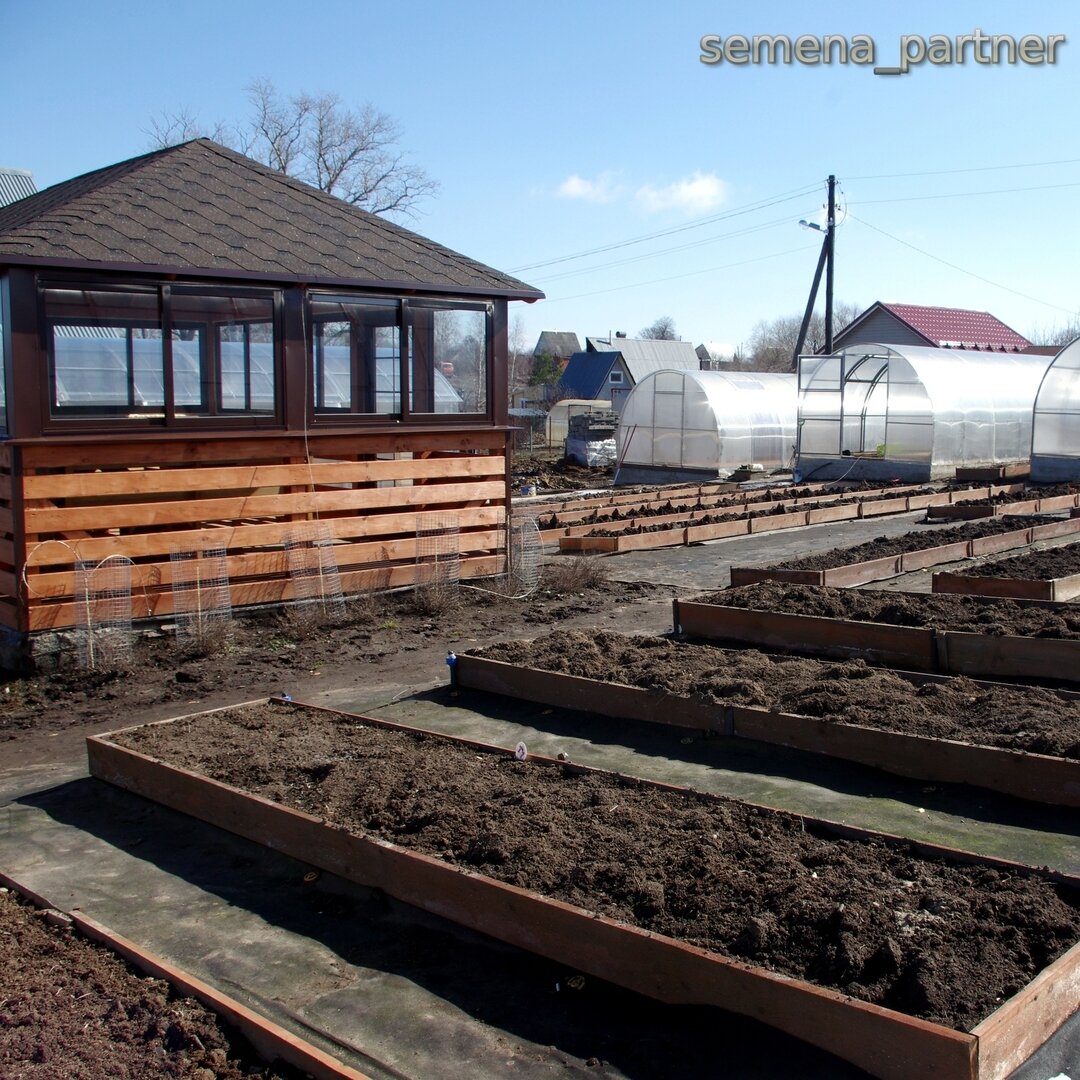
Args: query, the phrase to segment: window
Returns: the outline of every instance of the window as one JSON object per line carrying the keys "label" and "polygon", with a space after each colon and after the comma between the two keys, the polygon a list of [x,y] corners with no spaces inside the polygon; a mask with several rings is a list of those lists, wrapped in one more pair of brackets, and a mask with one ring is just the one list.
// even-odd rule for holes
{"label": "window", "polygon": [[489,312],[485,305],[474,304],[446,305],[411,303],[409,307],[409,335],[410,411],[414,413],[452,413],[485,414],[488,410],[489,345]]}
{"label": "window", "polygon": [[612,369],[609,374],[609,383],[614,385],[623,383],[623,374],[621,370],[616,370]]}
{"label": "window", "polygon": [[400,304],[396,301],[355,298],[317,298],[312,301],[314,403],[316,414],[337,415],[365,414],[396,416],[401,415]]}
{"label": "window", "polygon": [[369,297],[315,296],[311,302],[312,348],[312,394],[316,419],[371,417],[401,417],[412,414],[487,414],[489,393],[489,305],[416,301],[402,302]]}
{"label": "window", "polygon": [[254,413],[273,414],[275,406],[274,307],[272,297],[211,294],[177,287],[171,291],[171,343],[174,396],[178,415]]}
{"label": "window", "polygon": [[51,375],[51,412],[53,416],[122,416],[170,422],[209,416],[274,415],[276,372],[275,295],[268,292],[211,292],[181,285],[162,290],[151,288],[84,289],[75,286],[46,288],[44,298]]}
{"label": "window", "polygon": [[105,291],[74,289],[48,289],[44,295],[49,334],[53,413],[136,414],[162,415],[164,403],[164,355],[158,291]]}

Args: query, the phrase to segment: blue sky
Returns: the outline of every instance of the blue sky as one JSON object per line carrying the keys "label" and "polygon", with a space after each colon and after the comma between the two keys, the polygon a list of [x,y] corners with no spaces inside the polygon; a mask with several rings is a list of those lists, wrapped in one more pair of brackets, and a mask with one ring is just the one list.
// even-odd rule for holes
{"label": "blue sky", "polygon": [[[334,92],[347,104],[371,103],[399,120],[403,149],[442,185],[408,227],[542,288],[550,299],[511,310],[529,347],[542,329],[635,333],[663,314],[673,317],[680,335],[694,342],[745,343],[757,321],[802,312],[821,239],[797,222],[821,217],[827,175],[837,175],[844,211],[837,235],[836,298],[865,306],[877,299],[987,309],[1023,333],[1066,322],[1080,310],[1080,145],[1076,104],[1080,99],[1080,7],[1072,0],[1021,5],[990,0],[941,4],[680,3],[592,0],[538,4],[417,2],[393,5],[341,0],[304,5],[276,0],[94,0],[0,0],[2,38],[0,164],[32,170],[40,188],[146,151],[152,119],[180,107],[211,123],[244,116],[248,84],[269,77],[284,94]],[[703,65],[699,60],[702,35],[866,35],[875,41],[877,65],[895,65],[902,35],[969,35],[978,27],[987,35],[1066,35],[1053,64],[921,64],[902,76],[878,76],[866,65]]]}

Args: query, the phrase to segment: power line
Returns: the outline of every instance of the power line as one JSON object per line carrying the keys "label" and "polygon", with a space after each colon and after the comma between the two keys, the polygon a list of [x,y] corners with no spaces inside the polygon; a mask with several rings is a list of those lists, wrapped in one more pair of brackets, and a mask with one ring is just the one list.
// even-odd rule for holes
{"label": "power line", "polygon": [[1012,169],[1047,167],[1080,163],[1080,158],[1040,162],[1033,162],[990,166],[970,167],[953,169],[870,175],[847,177],[849,181],[857,181],[887,179],[897,179],[930,176],[952,175],[956,174],[1007,170]]}
{"label": "power line", "polygon": [[817,190],[817,184],[771,197],[737,208],[714,215],[707,216],[666,229],[539,262],[512,268],[510,272],[516,274],[536,269],[611,251],[686,231],[753,212],[786,202],[805,197]]}
{"label": "power line", "polygon": [[849,212],[848,217],[892,240],[897,243],[907,247],[928,258],[948,267],[992,286],[1020,297],[1066,313],[1072,316],[1076,316],[1076,311],[1062,307],[1031,295],[1001,284],[924,250],[909,242],[899,238]]}
{"label": "power line", "polygon": [[784,225],[791,225],[791,218],[788,214],[781,218],[774,219],[768,222],[676,246],[660,249],[656,251],[574,270],[570,270],[550,276],[542,275],[535,279],[536,283],[544,287],[549,283],[646,260],[668,254],[680,252],[725,240],[747,235]]}
{"label": "power line", "polygon": [[789,254],[810,250],[817,245],[809,247],[803,246],[749,259],[655,279],[574,295],[549,298],[543,303],[551,303],[588,297],[642,287],[743,266],[780,257]]}
{"label": "power line", "polygon": [[916,196],[899,197],[880,199],[858,200],[856,205],[874,205],[943,199],[976,197],[986,195],[1009,194],[1080,187],[1080,182],[1070,182],[1068,183],[975,191],[944,193]]}

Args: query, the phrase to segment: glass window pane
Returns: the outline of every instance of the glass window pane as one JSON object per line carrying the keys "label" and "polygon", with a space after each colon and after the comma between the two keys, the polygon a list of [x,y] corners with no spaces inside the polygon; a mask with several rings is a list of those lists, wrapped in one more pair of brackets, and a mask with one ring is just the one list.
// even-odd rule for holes
{"label": "glass window pane", "polygon": [[271,296],[240,296],[197,293],[186,290],[172,290],[171,315],[174,329],[173,362],[176,408],[186,412],[219,413],[273,413],[275,406],[275,357],[274,304]]}
{"label": "glass window pane", "polygon": [[50,356],[52,365],[52,406],[57,412],[110,413],[127,412],[159,414],[164,402],[164,362],[157,293],[153,292],[115,292],[72,289],[50,289],[45,291],[45,310],[49,331]]}
{"label": "glass window pane", "polygon": [[416,305],[411,307],[410,342],[411,411],[418,413],[486,413],[488,409],[487,381],[488,369],[487,310],[479,307],[427,308]]}
{"label": "glass window pane", "polygon": [[372,299],[316,298],[312,303],[314,382],[315,412],[396,416],[401,414],[401,383],[399,303]]}

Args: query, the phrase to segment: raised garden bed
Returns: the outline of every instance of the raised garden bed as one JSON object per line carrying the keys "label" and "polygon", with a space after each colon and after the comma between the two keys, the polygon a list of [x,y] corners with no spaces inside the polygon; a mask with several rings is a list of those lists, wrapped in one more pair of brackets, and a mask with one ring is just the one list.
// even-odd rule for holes
{"label": "raised garden bed", "polygon": [[949,505],[932,506],[927,509],[928,519],[963,520],[1017,514],[1053,513],[1072,509],[1080,505],[1080,491],[1075,484],[1064,483],[1039,487],[1012,487],[992,488],[988,497],[979,499],[968,498],[956,501]]}
{"label": "raised garden bed", "polygon": [[678,546],[723,537],[776,531],[782,529],[896,513],[924,507],[934,500],[947,501],[952,495],[948,491],[899,496],[892,492],[875,491],[854,496],[844,492],[828,496],[805,498],[771,498],[762,504],[747,502],[744,508],[733,506],[729,511],[717,505],[712,511],[694,511],[655,518],[632,519],[605,527],[598,524],[569,529],[558,538],[560,551],[567,553],[610,553],[647,548]]}
{"label": "raised garden bed", "polygon": [[1071,544],[980,565],[967,571],[933,574],[932,589],[935,593],[955,593],[1061,602],[1080,597],[1080,548]]}
{"label": "raised garden bed", "polygon": [[531,757],[313,707],[258,704],[227,709],[91,739],[88,744],[92,774],[481,931],[666,1001],[711,1004],[754,1016],[884,1077],[1005,1078],[1075,1009],[1080,962],[1080,879],[889,837],[570,764]]}
{"label": "raised garden bed", "polygon": [[768,581],[835,587],[851,587],[966,558],[1027,546],[1037,541],[1080,532],[1080,519],[1055,520],[1038,517],[983,520],[955,527],[913,532],[890,538],[883,537],[851,548],[833,550],[772,566],[731,567],[731,585],[737,587]]}
{"label": "raised garden bed", "polygon": [[860,657],[874,663],[926,672],[1080,684],[1080,610],[979,597],[871,592],[764,582],[744,588],[732,588],[694,599],[673,601],[673,626],[678,633],[710,640],[729,641],[783,651],[843,658]]}
{"label": "raised garden bed", "polygon": [[897,774],[937,782],[966,783],[1025,798],[1068,806],[1080,806],[1080,707],[1075,696],[1036,688],[977,683],[967,678],[938,678],[869,667],[862,661],[831,662],[676,642],[669,639],[590,632],[557,631],[531,642],[507,642],[457,657],[455,680],[458,685],[619,718],[665,723],[796,748],[865,764]]}

